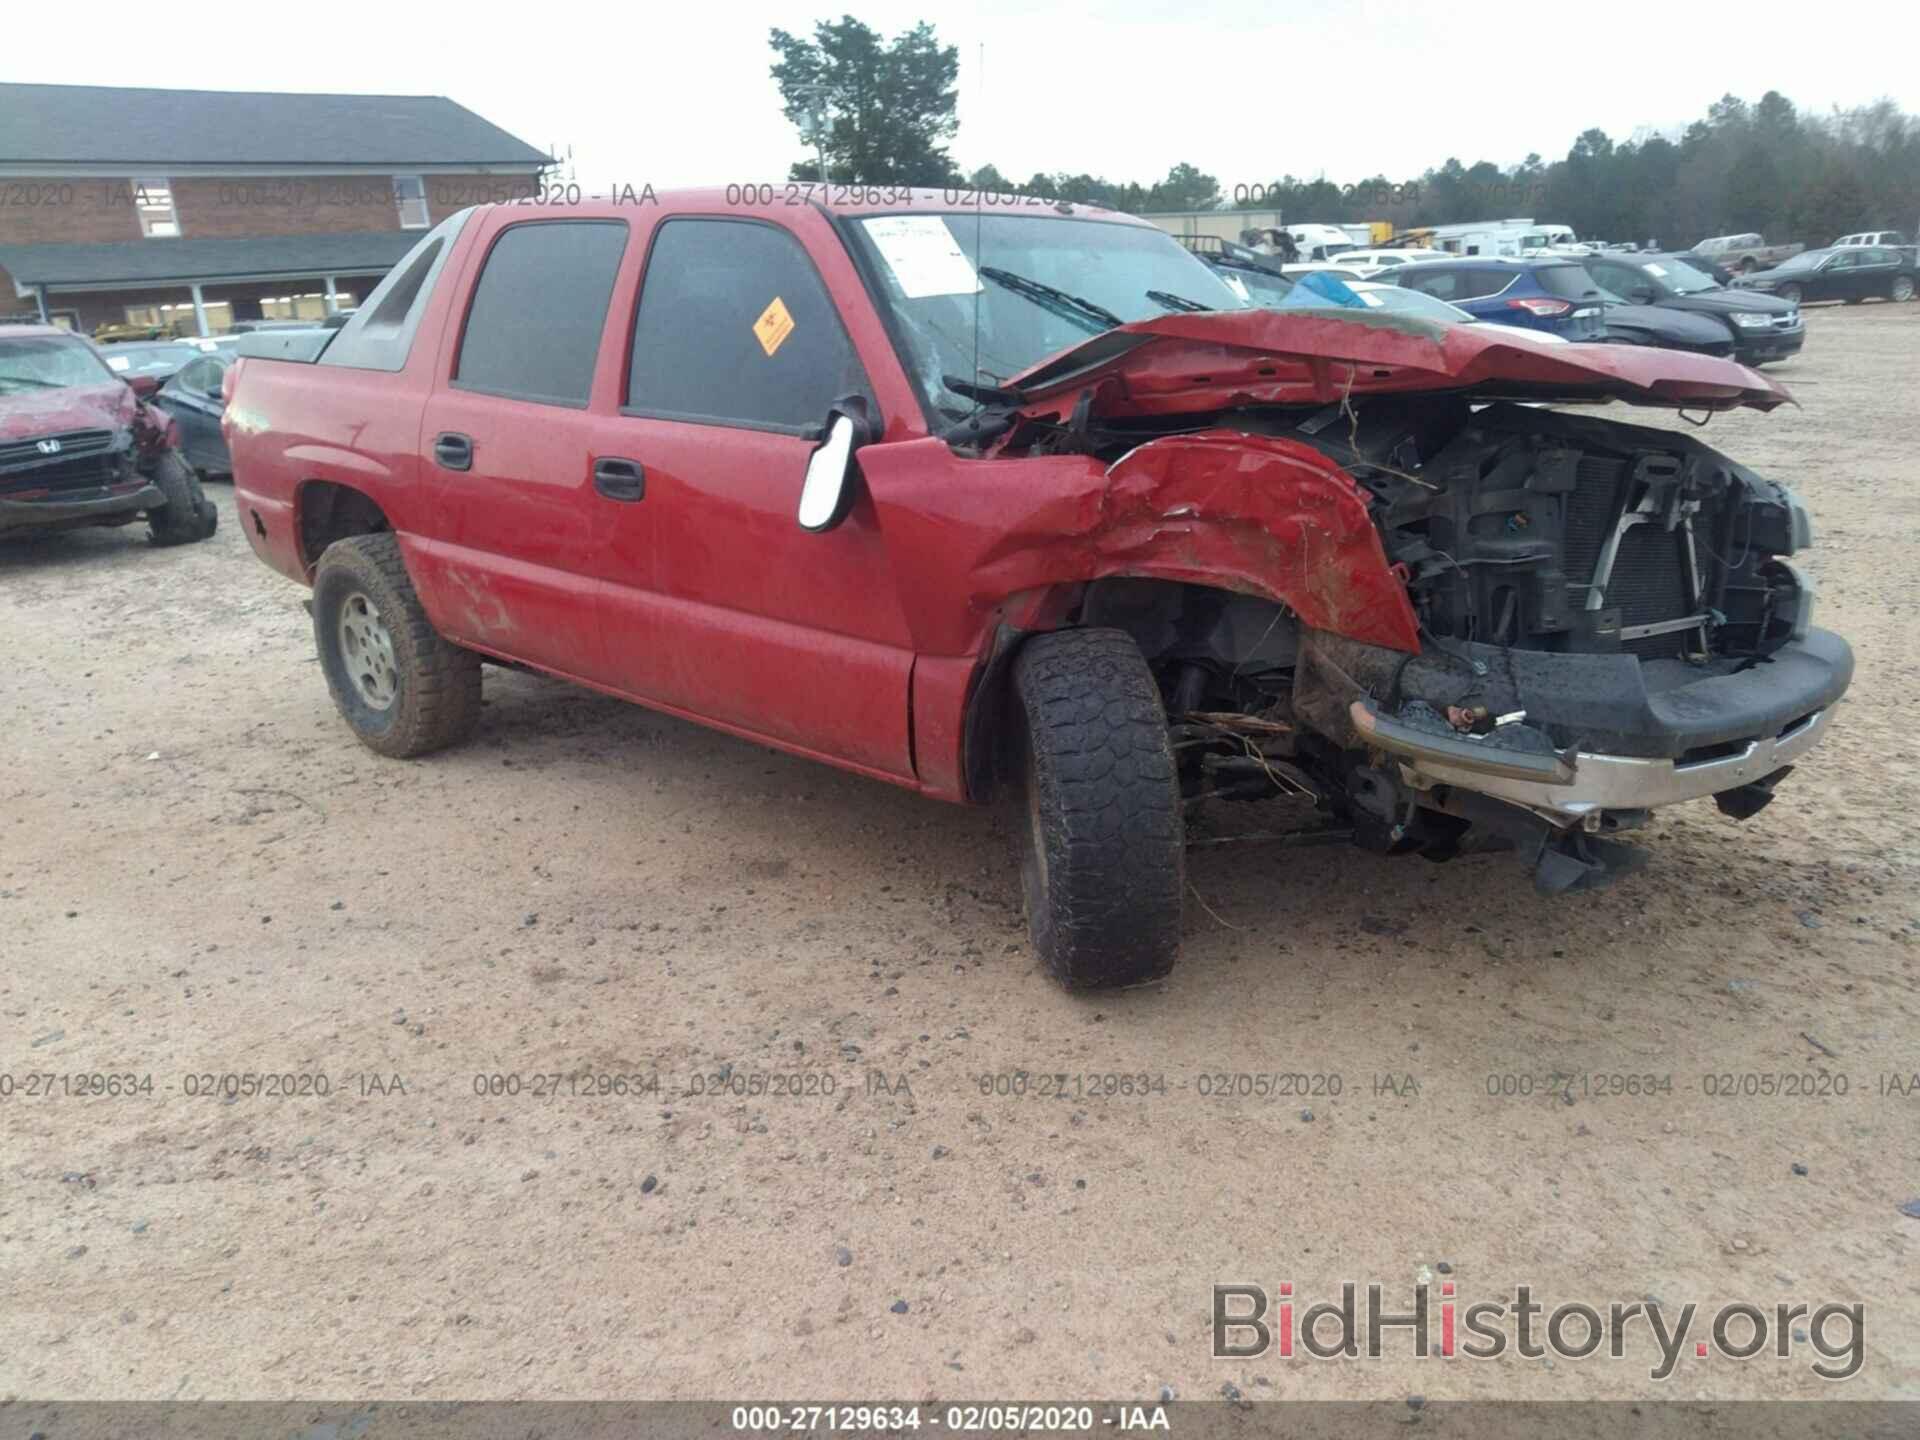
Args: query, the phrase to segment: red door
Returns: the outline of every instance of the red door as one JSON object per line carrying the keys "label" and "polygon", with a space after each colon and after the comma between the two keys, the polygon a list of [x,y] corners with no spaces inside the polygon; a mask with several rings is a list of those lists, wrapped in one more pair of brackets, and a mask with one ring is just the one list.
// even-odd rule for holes
{"label": "red door", "polygon": [[595,418],[588,407],[612,294],[630,234],[626,220],[520,219],[508,212],[493,219],[466,314],[451,325],[442,370],[425,408],[421,440],[422,467],[434,499],[434,536],[417,557],[440,601],[439,624],[456,641],[572,677],[611,684],[598,617],[599,497],[593,463]]}
{"label": "red door", "polygon": [[821,535],[800,530],[795,518],[805,466],[832,400],[871,390],[825,285],[797,237],[782,225],[731,217],[681,217],[655,225],[632,328],[625,403],[600,433],[602,443],[644,469],[644,500],[600,509],[608,534],[602,621],[608,664],[622,690],[715,723],[897,779],[913,774],[908,715],[913,649],[871,503],[861,498],[841,526]]}

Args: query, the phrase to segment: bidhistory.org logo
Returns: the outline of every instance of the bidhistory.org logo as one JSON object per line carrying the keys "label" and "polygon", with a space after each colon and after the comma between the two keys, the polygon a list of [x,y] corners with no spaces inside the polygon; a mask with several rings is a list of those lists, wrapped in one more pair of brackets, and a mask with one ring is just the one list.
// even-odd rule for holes
{"label": "bidhistory.org logo", "polygon": [[1648,1373],[1655,1381],[1670,1378],[1690,1348],[1695,1359],[1786,1360],[1811,1349],[1810,1370],[1825,1380],[1844,1381],[1858,1373],[1864,1361],[1863,1304],[1777,1302],[1772,1308],[1740,1300],[1722,1304],[1707,1317],[1695,1302],[1672,1307],[1652,1297],[1602,1306],[1571,1300],[1548,1309],[1533,1298],[1532,1286],[1518,1285],[1510,1296],[1465,1302],[1450,1279],[1440,1284],[1437,1305],[1431,1302],[1429,1284],[1416,1284],[1405,1309],[1388,1311],[1381,1284],[1367,1284],[1364,1314],[1357,1307],[1359,1286],[1350,1281],[1341,1285],[1340,1298],[1305,1304],[1290,1281],[1278,1284],[1276,1305],[1261,1284],[1215,1284],[1212,1290],[1212,1354],[1215,1359],[1249,1359],[1276,1353],[1281,1358],[1380,1358],[1394,1347],[1421,1359],[1495,1359],[1510,1350],[1522,1357],[1582,1360],[1602,1354],[1615,1361],[1649,1345],[1658,1358]]}

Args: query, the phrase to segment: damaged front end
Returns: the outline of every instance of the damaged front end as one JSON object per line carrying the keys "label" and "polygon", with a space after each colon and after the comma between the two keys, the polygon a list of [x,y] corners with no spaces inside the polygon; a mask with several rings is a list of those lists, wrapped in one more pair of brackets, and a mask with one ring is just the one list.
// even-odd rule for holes
{"label": "damaged front end", "polygon": [[17,402],[0,431],[0,534],[42,533],[83,527],[125,525],[165,500],[150,476],[154,464],[176,441],[173,418],[135,397],[118,381],[72,401],[59,393],[33,406]]}
{"label": "damaged front end", "polygon": [[1711,796],[1725,815],[1749,819],[1824,733],[1853,673],[1846,642],[1811,625],[1813,589],[1792,558],[1811,543],[1811,522],[1797,497],[1686,434],[1538,407],[1540,401],[1615,400],[1697,410],[1782,404],[1786,394],[1744,367],[1703,357],[1578,345],[1547,350],[1498,337],[1402,326],[1263,316],[1182,316],[1117,330],[1010,383],[981,453],[1005,458],[1082,453],[1103,462],[1097,498],[1079,500],[1071,524],[1030,527],[979,558],[973,572],[984,596],[1073,581],[1064,622],[1120,628],[1134,637],[1160,681],[1188,802],[1310,794],[1330,826],[1375,849],[1444,859],[1477,847],[1519,848],[1544,891],[1589,888],[1638,863],[1639,852],[1619,839],[1659,806]]}

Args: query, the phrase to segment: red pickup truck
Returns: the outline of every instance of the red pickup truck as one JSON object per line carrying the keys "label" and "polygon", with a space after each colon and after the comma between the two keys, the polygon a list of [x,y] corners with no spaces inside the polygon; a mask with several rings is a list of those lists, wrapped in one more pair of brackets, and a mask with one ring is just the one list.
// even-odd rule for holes
{"label": "red pickup truck", "polygon": [[1053,202],[967,206],[937,192],[809,193],[766,186],[549,209],[513,204],[462,211],[428,234],[316,357],[238,361],[224,411],[241,523],[262,560],[312,589],[316,641],[334,701],[357,735],[380,754],[410,757],[462,739],[477,723],[483,659],[523,665],[950,801],[1010,800],[1035,951],[1067,985],[1137,984],[1166,974],[1179,946],[1186,825],[1195,805],[1311,795],[1329,829],[1375,849],[1444,859],[1477,847],[1518,848],[1550,892],[1604,883],[1641,853],[1618,839],[1659,805],[1708,796],[1744,819],[1821,736],[1852,673],[1846,642],[1809,624],[1813,594],[1788,557],[1811,541],[1798,498],[1688,435],[1538,404],[1620,401],[1695,412],[1784,403],[1782,389],[1737,363],[1655,349],[1546,343],[1520,332],[1363,309],[1255,310],[1166,234],[1120,214]]}

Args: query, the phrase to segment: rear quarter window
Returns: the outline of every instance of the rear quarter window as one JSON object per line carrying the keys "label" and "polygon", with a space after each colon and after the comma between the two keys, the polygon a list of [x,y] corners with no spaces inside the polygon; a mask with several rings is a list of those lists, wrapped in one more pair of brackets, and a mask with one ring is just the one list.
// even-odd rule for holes
{"label": "rear quarter window", "polygon": [[1546,293],[1567,300],[1603,299],[1602,293],[1586,269],[1578,265],[1545,267],[1535,272],[1535,280]]}
{"label": "rear quarter window", "polygon": [[318,364],[396,372],[404,369],[434,286],[457,239],[473,210],[469,208],[454,214],[422,238],[382,280],[317,359]]}
{"label": "rear quarter window", "polygon": [[1414,271],[1402,271],[1393,278],[1401,286],[1446,300],[1453,300],[1462,296],[1460,287],[1461,274],[1453,270],[1433,271],[1422,269]]}

